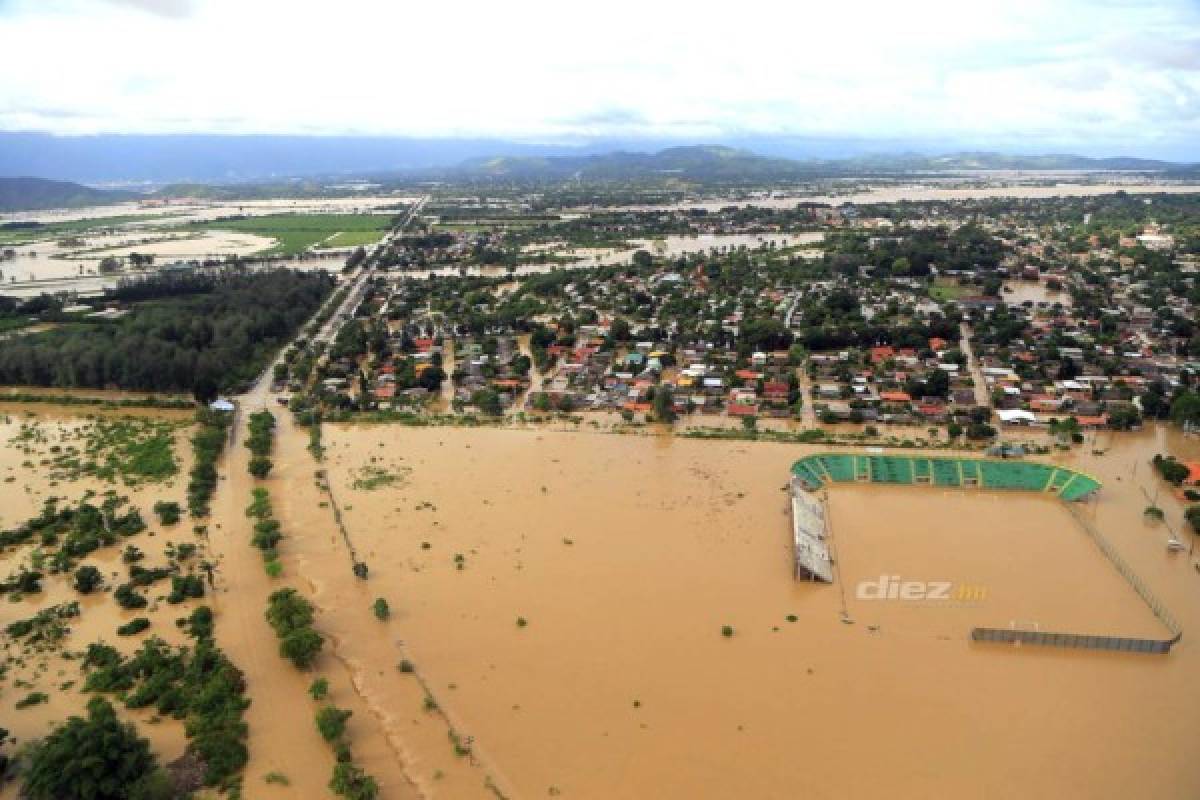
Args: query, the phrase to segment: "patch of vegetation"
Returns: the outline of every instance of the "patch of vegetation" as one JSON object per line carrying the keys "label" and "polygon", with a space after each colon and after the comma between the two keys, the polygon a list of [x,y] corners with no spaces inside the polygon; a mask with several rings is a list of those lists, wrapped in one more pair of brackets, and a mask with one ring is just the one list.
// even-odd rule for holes
{"label": "patch of vegetation", "polygon": [[103,576],[99,569],[93,566],[88,565],[80,567],[76,570],[73,576],[73,588],[82,594],[89,594],[102,586],[103,582]]}
{"label": "patch of vegetation", "polygon": [[135,618],[117,628],[116,631],[119,636],[131,636],[143,632],[151,626],[150,620],[145,617],[135,617]]}
{"label": "patch of vegetation", "polygon": [[277,545],[283,537],[280,522],[274,517],[268,491],[264,488],[259,487],[252,490],[252,499],[245,514],[255,520],[253,528],[252,544],[262,552],[263,558],[267,564],[278,563]]}
{"label": "patch of vegetation", "polygon": [[[212,230],[231,230],[271,237],[277,240],[277,244],[257,254],[261,256],[287,256],[299,254],[337,234],[358,237],[356,244],[367,244],[378,240],[393,224],[391,216],[371,214],[273,214],[257,216],[228,217],[201,223],[196,226]],[[368,241],[360,241],[368,234],[374,237]]]}
{"label": "patch of vegetation", "polygon": [[49,696],[42,692],[35,691],[29,693],[15,703],[14,706],[17,710],[21,710],[48,702]]}
{"label": "patch of vegetation", "polygon": [[335,766],[329,787],[335,794],[348,800],[374,800],[378,795],[378,787],[376,781],[359,767],[350,762],[339,761]]}
{"label": "patch of vegetation", "polygon": [[[52,573],[65,573],[73,569],[76,561],[101,548],[114,545],[121,538],[135,535],[145,530],[146,526],[138,510],[134,507],[122,512],[127,500],[110,493],[99,507],[85,499],[76,506],[60,506],[56,499],[47,500],[40,515],[15,528],[0,532],[0,552],[31,542],[36,543],[46,568]],[[0,584],[0,594],[9,591],[29,592],[38,590],[30,585],[31,576],[24,573],[16,583],[13,579]]]}
{"label": "patch of vegetation", "polygon": [[253,380],[277,350],[319,307],[334,285],[332,277],[324,272],[299,272],[283,269],[249,271],[232,267],[184,274],[160,274],[119,285],[107,299],[131,305],[130,313],[117,320],[89,319],[13,339],[0,352],[0,383],[75,388],[118,388],[156,392],[190,392],[206,403],[219,388],[232,388]]}
{"label": "patch of vegetation", "polygon": [[266,618],[278,637],[280,655],[291,660],[296,667],[303,669],[310,667],[323,647],[324,639],[313,627],[314,611],[312,605],[294,589],[288,588],[275,591],[269,598]]}
{"label": "patch of vegetation", "polygon": [[1187,466],[1179,462],[1172,456],[1164,457],[1160,454],[1156,454],[1152,460],[1152,464],[1163,479],[1176,486],[1180,485],[1189,475],[1189,470]]}
{"label": "patch of vegetation", "polygon": [[153,510],[162,525],[172,525],[177,524],[181,516],[181,508],[178,502],[171,501],[157,501],[153,507]]}
{"label": "patch of vegetation", "polygon": [[390,608],[386,598],[378,597],[374,602],[372,608],[373,613],[376,618],[381,621],[386,621],[390,616]]}
{"label": "patch of vegetation", "polygon": [[53,606],[41,610],[29,618],[17,620],[7,625],[4,630],[6,635],[12,639],[24,639],[26,643],[40,647],[54,648],[58,646],[69,631],[67,620],[80,616],[80,609],[77,601]]}
{"label": "patch of vegetation", "polygon": [[248,466],[250,474],[259,479],[265,478],[269,473],[273,465],[268,456],[272,448],[276,421],[274,415],[269,411],[264,410],[251,414],[248,419],[249,435],[245,443],[252,453]]}
{"label": "patch of vegetation", "polygon": [[352,487],[357,490],[371,491],[392,485],[404,480],[410,471],[407,467],[393,471],[373,465],[368,465],[356,470]]}
{"label": "patch of vegetation", "polygon": [[216,462],[225,446],[230,419],[228,413],[202,409],[196,415],[199,427],[191,440],[194,456],[194,465],[190,473],[187,499],[189,511],[193,517],[205,517],[209,515],[211,497],[215,489],[218,477],[216,469]]}
{"label": "patch of vegetation", "polygon": [[203,765],[205,785],[226,788],[234,786],[249,756],[244,742],[248,733],[242,715],[249,702],[244,696],[245,682],[242,674],[217,647],[212,638],[212,611],[204,606],[196,608],[182,626],[195,640],[194,648],[172,647],[156,637],[148,638],[131,658],[125,658],[113,647],[97,643],[89,646],[83,660],[83,668],[89,672],[84,689],[94,692],[120,692],[127,708],[154,708],[159,715],[183,719],[189,743],[187,751]]}
{"label": "patch of vegetation", "polygon": [[331,705],[325,705],[319,709],[316,715],[316,726],[322,737],[327,742],[332,743],[342,738],[344,734],[346,722],[353,713],[348,710],[343,710]]}
{"label": "patch of vegetation", "polygon": [[133,724],[120,722],[111,704],[102,698],[96,697],[89,700],[86,718],[72,716],[32,748],[27,767],[23,773],[22,796],[35,800],[121,800],[164,796],[150,793],[151,787],[163,785],[162,777],[148,742],[138,736]]}

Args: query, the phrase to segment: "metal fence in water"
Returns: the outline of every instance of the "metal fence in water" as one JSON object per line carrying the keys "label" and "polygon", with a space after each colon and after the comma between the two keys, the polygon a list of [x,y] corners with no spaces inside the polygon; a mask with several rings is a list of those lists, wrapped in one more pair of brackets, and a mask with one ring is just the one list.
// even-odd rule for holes
{"label": "metal fence in water", "polygon": [[1044,646],[1069,648],[1090,649],[1150,654],[1165,654],[1170,652],[1171,648],[1180,638],[1181,633],[1168,640],[1147,639],[1143,638],[1048,632],[1012,629],[982,628],[971,629],[971,640],[977,641],[1030,644]]}
{"label": "metal fence in water", "polygon": [[1150,654],[1167,654],[1182,637],[1182,629],[1169,611],[1101,533],[1074,506],[1067,504],[1070,513],[1118,571],[1173,636],[1168,639],[1159,639],[1067,633],[1058,633],[1015,629],[971,628],[971,640],[978,641],[1030,644],[1043,646],[1102,650]]}

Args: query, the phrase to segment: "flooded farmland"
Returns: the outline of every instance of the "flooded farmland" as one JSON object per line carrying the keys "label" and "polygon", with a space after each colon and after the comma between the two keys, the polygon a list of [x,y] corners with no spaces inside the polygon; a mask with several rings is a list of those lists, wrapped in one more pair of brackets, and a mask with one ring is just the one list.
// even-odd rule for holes
{"label": "flooded farmland", "polygon": [[[411,657],[456,725],[474,737],[475,752],[489,774],[520,796],[792,797],[799,789],[818,796],[998,795],[1019,779],[1027,796],[1121,797],[1136,789],[1167,797],[1200,787],[1189,765],[1188,731],[1200,708],[1200,695],[1187,687],[1195,653],[1185,640],[1169,658],[1044,651],[968,643],[968,626],[1029,621],[1099,633],[1157,635],[1156,620],[1060,507],[1042,498],[842,486],[829,494],[845,581],[837,587],[801,585],[792,580],[785,481],[801,446],[523,431],[354,427],[328,430],[329,473],[352,543],[371,568],[371,590],[394,597],[396,642],[380,642],[351,586],[327,615],[346,651]],[[1114,474],[1090,514],[1139,565],[1185,625],[1200,620],[1193,569],[1163,549],[1164,531],[1145,528],[1139,486]],[[989,592],[977,608],[941,608],[847,599],[853,624],[842,622],[842,596],[857,580],[895,574],[985,585]],[[404,679],[365,671],[363,689],[391,708]],[[1143,435],[1128,454],[1148,457],[1156,443]],[[377,470],[394,478],[366,489],[363,476]],[[1112,454],[1079,466],[1106,473]]]}
{"label": "flooded farmland", "polygon": [[[194,544],[195,552],[180,559],[194,569],[208,554],[202,540],[198,542],[187,521],[163,525],[152,509],[157,501],[183,501],[185,477],[191,461],[186,442],[190,421],[189,412],[139,412],[136,418],[126,412],[1,403],[0,416],[0,528],[10,530],[39,513],[48,499],[57,498],[61,506],[73,506],[90,494],[97,505],[110,496],[126,499],[117,511],[137,509],[147,529],[80,558],[81,564],[98,568],[108,589],[120,583],[127,565],[121,549],[131,546],[144,554],[143,566],[157,567],[178,556],[177,544]],[[140,616],[149,621],[148,635],[155,635],[175,646],[186,640],[174,622],[188,607],[164,602],[167,587],[160,583],[147,588],[148,608],[124,610],[104,590],[82,595],[71,587],[70,575],[47,575],[39,592],[8,592],[0,606],[1,657],[0,720],[19,746],[48,732],[68,715],[81,713],[89,697],[80,691],[85,677],[74,654],[83,650],[89,643],[104,640],[128,655],[140,645],[142,636],[120,637],[117,628]],[[103,469],[110,456],[120,458],[124,442],[162,435],[172,443],[175,464],[173,475],[129,481],[123,472]],[[186,745],[182,724],[156,718],[152,708],[126,712],[165,760],[179,758]],[[79,602],[79,615],[64,619],[69,630],[61,641],[45,635],[37,642],[17,636],[7,627],[40,612],[74,602]],[[0,551],[0,578],[8,579],[30,567],[37,569],[40,547],[25,545]],[[0,797],[15,797],[15,785],[0,786]],[[42,696],[41,702],[19,708],[33,696]],[[97,471],[83,466],[90,459],[101,465]]]}
{"label": "flooded farmland", "polygon": [[[794,581],[786,483],[790,464],[813,446],[639,435],[529,428],[413,428],[395,425],[324,425],[324,462],[309,454],[306,432],[280,413],[272,477],[257,483],[246,473],[247,450],[236,440],[226,455],[202,553],[217,565],[216,586],[203,600],[216,614],[217,640],[247,679],[250,760],[245,772],[245,797],[322,797],[334,757],[313,726],[308,687],[315,674],[329,679],[331,702],[354,712],[347,729],[356,762],[379,779],[382,797],[689,797],[1006,796],[1016,781],[1028,797],[1189,796],[1200,790],[1189,744],[1200,702],[1191,680],[1200,659],[1189,637],[1200,620],[1192,560],[1163,546],[1181,508],[1168,492],[1157,499],[1168,514],[1165,523],[1148,523],[1141,512],[1158,487],[1146,462],[1155,451],[1200,457],[1200,441],[1162,430],[1102,437],[1057,459],[1097,475],[1105,484],[1097,500],[1080,508],[1181,621],[1185,638],[1168,657],[972,644],[966,634],[974,624],[1160,638],[1162,626],[1062,507],[1049,497],[911,487],[835,486],[827,494],[839,574],[832,587]],[[150,529],[133,541],[157,560],[168,540],[193,539],[188,522],[164,530],[149,511],[155,499],[182,495],[181,479],[130,487],[49,471],[42,463],[93,423],[85,410],[6,404],[3,527],[34,515],[45,498],[115,488],[141,509]],[[23,742],[83,705],[78,666],[54,656],[25,659],[0,689],[5,725]],[[281,659],[263,615],[267,594],[287,585],[311,598],[328,645],[310,674]],[[255,484],[269,489],[284,531],[281,577],[266,574],[243,509]],[[888,600],[855,591],[886,576],[982,588],[964,601]],[[73,650],[99,638],[130,648],[110,632],[135,614],[89,594],[68,640]],[[166,760],[185,748],[181,725],[143,712],[129,712]],[[76,596],[57,579],[39,595],[0,605],[3,624]],[[158,600],[146,613],[153,633],[177,644],[179,608]],[[13,680],[51,689],[44,705],[11,710],[27,690]],[[122,570],[118,548],[88,558],[108,575]],[[181,476],[188,467],[187,428],[174,438]],[[391,607],[390,619],[376,619],[371,603],[382,596]],[[148,418],[186,422],[185,412],[152,412]],[[370,566],[367,581],[352,575],[355,558]],[[3,556],[6,575],[28,550]],[[263,781],[272,772],[288,776],[287,786]]]}

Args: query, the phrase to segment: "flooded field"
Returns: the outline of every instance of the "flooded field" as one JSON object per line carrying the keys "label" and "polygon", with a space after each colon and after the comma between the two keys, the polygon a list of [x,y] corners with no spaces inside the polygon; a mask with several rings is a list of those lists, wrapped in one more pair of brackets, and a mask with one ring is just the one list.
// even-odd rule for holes
{"label": "flooded field", "polygon": [[[323,797],[334,757],[313,726],[307,687],[316,674],[330,680],[330,701],[353,712],[347,732],[356,762],[379,780],[384,798],[851,797],[1009,796],[1017,783],[1023,797],[1189,797],[1200,791],[1190,746],[1200,702],[1193,680],[1200,658],[1190,636],[1200,623],[1197,575],[1187,554],[1168,554],[1164,543],[1182,514],[1176,498],[1164,493],[1165,523],[1148,522],[1141,512],[1158,486],[1146,462],[1156,451],[1200,458],[1200,440],[1161,430],[1089,439],[1082,450],[1055,457],[1104,481],[1098,500],[1080,508],[1180,620],[1185,637],[1168,657],[971,644],[966,634],[974,624],[1160,638],[1163,628],[1061,505],[1046,496],[906,487],[834,486],[827,493],[839,573],[834,586],[796,583],[792,574],[787,468],[813,446],[683,439],[647,428],[638,436],[562,430],[325,425],[325,461],[313,461],[306,432],[280,414],[272,477],[257,483],[245,472],[248,451],[236,440],[224,458],[207,539],[193,536],[189,520],[164,528],[150,511],[156,499],[181,499],[189,456],[185,411],[136,413],[173,424],[179,473],[165,482],[129,486],[65,470],[63,448],[87,442],[90,409],[0,405],[0,523],[6,529],[37,512],[46,498],[114,489],[141,510],[149,529],[131,540],[158,565],[170,541],[195,541],[217,567],[215,588],[202,600],[215,611],[218,644],[245,673],[252,702],[244,797]],[[83,706],[79,667],[56,654],[29,653],[0,686],[4,725],[23,742]],[[105,593],[80,598],[58,575],[40,593],[0,604],[2,625],[52,605],[81,598],[82,615],[71,623],[70,650],[101,638],[128,652],[142,638],[113,636],[116,626],[142,614],[168,643],[183,641],[173,621],[183,613],[151,586],[149,610],[121,611]],[[312,598],[327,646],[311,673],[280,659],[263,615],[267,594],[287,585]],[[284,531],[279,578],[266,574],[243,509],[255,484],[269,489]],[[889,576],[972,589],[947,603],[936,598],[878,599],[880,579]],[[139,728],[166,761],[183,751],[182,725],[136,711]],[[111,580],[123,570],[118,546],[87,557]],[[28,548],[0,556],[0,574],[7,575],[32,556]],[[49,701],[18,711],[12,704],[35,688]],[[382,622],[370,612],[375,598],[387,599],[392,615]],[[367,581],[350,571],[355,558],[370,567]],[[265,783],[270,772],[286,773],[291,786]]]}
{"label": "flooded field", "polygon": [[690,236],[672,235],[657,239],[634,240],[632,248],[623,249],[607,248],[573,248],[565,246],[541,245],[530,246],[530,250],[554,252],[578,260],[568,266],[580,268],[627,263],[637,249],[645,249],[664,257],[673,258],[688,253],[700,253],[715,249],[735,249],[741,247],[753,249],[772,243],[780,249],[817,244],[824,240],[824,234],[813,232],[788,234],[703,234]]}
{"label": "flooded field", "polygon": [[[143,567],[163,566],[178,543],[195,543],[196,552],[180,560],[196,567],[206,556],[206,549],[186,520],[164,525],[152,510],[156,502],[170,500],[183,504],[187,470],[191,464],[187,440],[191,416],[186,412],[144,412],[131,419],[126,413],[0,403],[0,528],[8,530],[37,515],[47,500],[56,497],[63,506],[74,506],[90,492],[98,506],[110,491],[128,499],[118,510],[138,509],[147,529],[80,558],[78,563],[98,568],[108,590],[125,580],[124,548],[134,546],[144,554]],[[144,636],[118,636],[115,629],[140,616],[150,621],[148,632],[176,646],[185,640],[174,619],[188,613],[190,604],[175,605],[164,602],[170,582],[145,586],[149,607],[124,611],[105,589],[82,595],[71,586],[71,575],[46,575],[40,592],[8,593],[0,604],[0,629],[47,609],[77,600],[81,613],[66,620],[70,632],[58,643],[31,644],[29,639],[0,634],[3,681],[0,686],[0,719],[19,745],[41,736],[66,717],[83,711],[89,696],[80,691],[85,677],[76,658],[67,655],[81,652],[90,642],[105,641],[127,654],[139,647]],[[175,473],[158,479],[127,480],[119,469],[111,475],[82,471],[77,461],[95,460],[103,464],[109,455],[118,455],[127,435],[119,426],[134,418],[134,430],[167,435],[173,444]],[[165,761],[180,757],[186,745],[182,723],[156,718],[152,708],[126,713]],[[37,568],[40,547],[24,545],[0,553],[0,577],[7,580],[24,568]],[[45,695],[44,701],[19,710],[15,704],[38,692]],[[15,785],[0,786],[0,797],[15,798]]]}
{"label": "flooded field", "polygon": [[282,198],[255,200],[214,201],[182,198],[165,202],[131,202],[83,208],[12,212],[0,214],[0,223],[37,221],[46,224],[60,222],[120,216],[158,217],[155,222],[161,224],[180,224],[185,222],[210,220],[235,214],[258,215],[285,213],[367,213],[400,203],[416,202],[417,197],[392,195],[363,195],[346,197]]}
{"label": "flooded field", "polygon": [[675,204],[652,206],[641,205],[614,207],[628,210],[701,209],[716,211],[731,205],[773,208],[790,208],[801,202],[837,205],[844,203],[865,204],[880,203],[966,200],[992,198],[1018,198],[1087,197],[1111,194],[1121,191],[1131,194],[1147,194],[1154,193],[1187,194],[1200,192],[1200,184],[1162,183],[1141,183],[1125,181],[1102,181],[1091,183],[1064,181],[1048,185],[1034,185],[998,181],[992,185],[948,186],[930,182],[903,186],[878,186],[840,193],[803,192],[781,193],[749,199],[704,199]]}
{"label": "flooded field", "polygon": [[[1002,796],[1018,781],[1025,797],[1187,796],[1200,789],[1200,777],[1191,769],[1189,736],[1200,700],[1189,679],[1198,658],[1187,639],[1167,658],[970,645],[966,629],[973,624],[1007,625],[1013,620],[1106,633],[1158,635],[1157,621],[1059,507],[1043,498],[862,487],[838,487],[830,492],[836,540],[848,579],[836,586],[799,585],[792,580],[785,481],[801,446],[521,431],[327,426],[330,477],[353,545],[371,568],[371,589],[397,597],[394,641],[372,637],[365,592],[348,585],[325,616],[353,661],[412,659],[457,727],[471,735],[481,765],[515,796],[615,797],[846,796]],[[1187,627],[1200,621],[1194,570],[1162,548],[1166,532],[1143,523],[1140,484],[1120,475],[1160,445],[1153,433],[1132,437],[1105,456],[1078,459],[1107,482],[1100,501],[1087,511],[1146,577]],[[853,583],[887,574],[986,586],[979,604],[947,608],[853,598]],[[402,714],[402,678],[363,670],[362,690]],[[393,477],[384,483],[363,480],[379,472]],[[856,624],[842,622],[843,602]]]}
{"label": "flooded field", "polygon": [[1074,304],[1068,291],[1048,289],[1045,284],[1038,281],[1013,280],[1005,283],[1003,296],[1006,303],[1012,305],[1017,305],[1028,301],[1034,304],[1047,304],[1051,305],[1058,303],[1066,307],[1070,307]]}
{"label": "flooded field", "polygon": [[247,256],[271,247],[276,241],[272,238],[253,234],[227,231],[174,232],[125,234],[111,234],[83,237],[78,245],[64,246],[56,242],[43,242],[15,247],[16,257],[0,264],[0,279],[9,283],[51,280],[98,274],[101,261],[109,257],[125,257],[133,253],[153,256],[157,261],[168,264],[178,260],[223,259],[228,256]]}

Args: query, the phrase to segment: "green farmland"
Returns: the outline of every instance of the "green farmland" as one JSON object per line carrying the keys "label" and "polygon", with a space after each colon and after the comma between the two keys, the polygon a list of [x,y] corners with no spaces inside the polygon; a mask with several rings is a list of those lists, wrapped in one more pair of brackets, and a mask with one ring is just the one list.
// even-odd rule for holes
{"label": "green farmland", "polygon": [[299,254],[312,246],[329,240],[329,246],[340,247],[374,243],[392,226],[391,215],[359,214],[276,214],[263,216],[230,218],[201,223],[193,227],[211,230],[228,230],[255,234],[276,238],[276,245],[257,254],[285,256]]}

